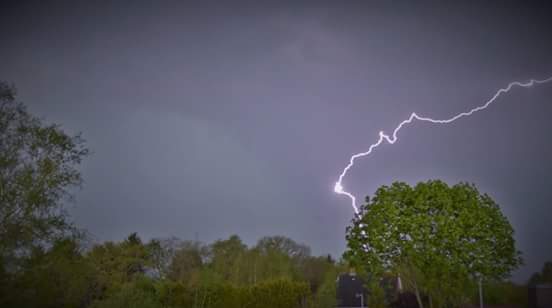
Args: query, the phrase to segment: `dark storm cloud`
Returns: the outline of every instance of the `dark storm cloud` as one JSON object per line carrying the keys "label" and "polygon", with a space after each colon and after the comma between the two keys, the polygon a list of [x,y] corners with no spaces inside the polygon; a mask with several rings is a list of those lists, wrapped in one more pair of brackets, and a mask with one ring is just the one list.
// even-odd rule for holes
{"label": "dark storm cloud", "polygon": [[[4,2],[0,10],[0,79],[14,82],[32,111],[73,131],[82,131],[94,153],[83,166],[86,183],[72,212],[76,220],[99,239],[118,239],[136,230],[145,237],[173,235],[210,241],[237,232],[249,243],[266,234],[283,234],[310,244],[316,253],[340,254],[344,248],[344,229],[353,214],[347,200],[332,194],[334,181],[352,153],[365,150],[381,130],[390,131],[413,111],[441,119],[483,103],[499,88],[514,80],[549,77],[552,73],[551,12],[550,7],[524,7],[503,1],[457,5],[437,3],[416,6],[397,2],[364,4],[316,5],[284,3],[268,6],[201,4],[197,2],[133,2],[126,5],[103,2],[57,2],[53,4]],[[515,277],[523,279],[552,256],[550,223],[552,219],[550,182],[552,178],[550,124],[552,86],[544,85],[529,89],[515,89],[487,111],[441,128],[420,122],[402,131],[398,144],[382,146],[372,157],[360,160],[343,183],[360,198],[392,180],[416,181],[439,177],[450,182],[471,181],[494,197],[512,222],[527,264]]]}

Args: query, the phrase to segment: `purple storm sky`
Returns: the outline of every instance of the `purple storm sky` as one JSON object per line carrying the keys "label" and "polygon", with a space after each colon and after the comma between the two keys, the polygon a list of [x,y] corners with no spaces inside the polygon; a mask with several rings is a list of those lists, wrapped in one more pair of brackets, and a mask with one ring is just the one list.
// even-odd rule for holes
{"label": "purple storm sky", "polygon": [[[319,2],[279,1],[277,5],[257,2],[224,4],[206,1],[170,1],[94,2],[77,1],[33,2],[3,1],[0,7],[0,79],[14,83],[29,109],[47,120],[61,123],[68,132],[82,132],[93,152],[83,165],[85,183],[70,211],[79,226],[87,229],[98,240],[118,240],[135,231],[145,238],[175,235],[188,240],[197,236],[206,243],[236,233],[251,245],[261,236],[281,234],[311,245],[315,254],[330,253],[339,257],[345,247],[344,231],[354,213],[347,198],[334,194],[333,186],[351,154],[366,150],[382,130],[389,132],[412,112],[442,119],[482,104],[509,81],[552,77],[552,7],[543,4],[527,7],[507,1],[459,3],[427,2],[416,5],[405,2]],[[419,122],[401,131],[399,143],[381,146],[373,155],[358,161],[343,183],[361,200],[378,187],[396,180],[411,182],[432,179],[473,182],[497,201],[514,226],[519,249],[523,251],[526,264],[513,277],[522,282],[546,260],[552,260],[552,137],[552,84],[546,84],[528,89],[516,88],[485,111],[443,127]]]}

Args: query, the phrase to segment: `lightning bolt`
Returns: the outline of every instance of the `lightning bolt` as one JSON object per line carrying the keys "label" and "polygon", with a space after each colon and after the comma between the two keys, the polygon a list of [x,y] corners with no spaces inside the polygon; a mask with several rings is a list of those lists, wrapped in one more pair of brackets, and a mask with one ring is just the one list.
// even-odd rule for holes
{"label": "lightning bolt", "polygon": [[351,156],[348,163],[339,176],[338,180],[335,184],[334,188],[334,192],[338,194],[347,196],[351,200],[351,204],[356,214],[359,214],[355,196],[351,193],[345,190],[342,182],[347,173],[354,165],[356,159],[369,155],[379,146],[385,141],[390,144],[394,144],[398,139],[398,133],[405,125],[410,124],[415,120],[437,124],[448,124],[457,120],[488,108],[491,104],[495,102],[500,95],[508,92],[515,86],[527,88],[537,84],[547,83],[552,81],[552,77],[540,80],[532,79],[527,82],[523,82],[515,81],[510,83],[504,88],[499,89],[489,100],[482,105],[474,108],[466,112],[459,113],[448,119],[435,119],[418,115],[414,112],[405,120],[399,123],[390,136],[382,131],[379,132],[379,137],[377,141],[369,146],[367,151],[358,153]]}

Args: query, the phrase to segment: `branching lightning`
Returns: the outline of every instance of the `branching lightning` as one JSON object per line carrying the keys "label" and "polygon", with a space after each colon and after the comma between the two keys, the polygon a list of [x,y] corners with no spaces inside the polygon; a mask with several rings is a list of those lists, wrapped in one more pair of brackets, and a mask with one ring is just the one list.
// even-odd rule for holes
{"label": "branching lightning", "polygon": [[447,124],[455,121],[463,117],[469,116],[476,112],[484,110],[497,100],[500,95],[508,92],[515,86],[527,88],[537,84],[547,83],[552,81],[552,77],[540,80],[532,79],[526,83],[516,81],[508,84],[507,87],[499,89],[485,104],[474,108],[466,112],[460,113],[448,119],[435,119],[418,115],[414,112],[405,120],[400,123],[393,131],[393,132],[390,136],[382,131],[379,132],[379,137],[377,141],[369,146],[367,151],[352,155],[348,163],[339,176],[338,180],[335,184],[334,191],[338,194],[344,195],[351,199],[351,204],[356,214],[360,213],[356,204],[356,199],[354,195],[344,189],[342,182],[347,173],[353,166],[356,159],[369,155],[379,146],[385,141],[390,144],[394,144],[398,139],[398,133],[404,126],[411,123],[415,120],[433,123],[436,124]]}

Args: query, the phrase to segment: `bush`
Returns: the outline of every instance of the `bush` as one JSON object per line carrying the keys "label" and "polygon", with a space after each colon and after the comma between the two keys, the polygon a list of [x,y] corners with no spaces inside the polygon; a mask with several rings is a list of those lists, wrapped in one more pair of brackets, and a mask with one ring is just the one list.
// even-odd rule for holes
{"label": "bush", "polygon": [[117,292],[108,298],[94,302],[91,307],[94,308],[124,308],[128,307],[143,308],[160,308],[164,307],[161,302],[152,280],[146,277],[142,277],[134,282],[126,284]]}

